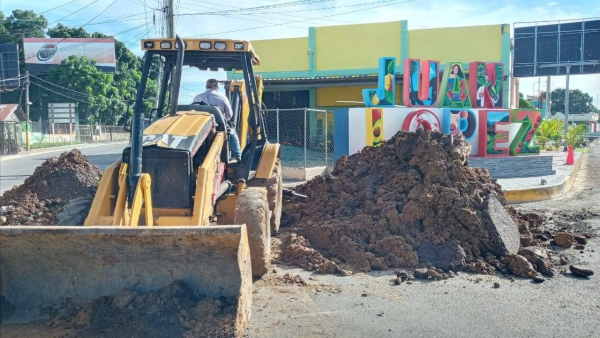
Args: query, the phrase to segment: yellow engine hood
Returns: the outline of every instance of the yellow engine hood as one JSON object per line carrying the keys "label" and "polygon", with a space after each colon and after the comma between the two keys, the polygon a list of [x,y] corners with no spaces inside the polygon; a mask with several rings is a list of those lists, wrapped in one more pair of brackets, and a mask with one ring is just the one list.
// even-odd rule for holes
{"label": "yellow engine hood", "polygon": [[165,116],[153,123],[144,130],[142,143],[144,147],[149,146],[156,146],[175,149],[186,150],[193,154],[197,150],[199,146],[206,138],[215,125],[215,119],[211,114],[203,112],[191,111],[183,111],[174,116]]}

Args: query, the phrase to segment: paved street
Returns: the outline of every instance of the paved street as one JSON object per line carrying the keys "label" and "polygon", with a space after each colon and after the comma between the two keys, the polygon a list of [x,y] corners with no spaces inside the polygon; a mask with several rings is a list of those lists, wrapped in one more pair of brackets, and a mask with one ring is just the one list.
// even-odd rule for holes
{"label": "paved street", "polygon": [[[512,283],[506,277],[461,273],[457,277],[441,282],[418,282],[397,286],[392,283],[394,276],[392,272],[361,274],[345,277],[313,274],[302,270],[276,267],[280,276],[286,273],[299,274],[308,282],[308,286],[255,284],[256,292],[253,296],[252,320],[246,337],[519,337],[599,337],[600,330],[600,217],[573,224],[573,230],[580,229],[595,234],[582,253],[573,249],[559,249],[570,261],[590,266],[597,273],[588,280],[559,275],[541,284],[534,284],[529,280],[518,278]],[[564,197],[548,201],[518,205],[519,209],[541,212],[547,214],[562,211],[580,212],[583,208],[600,213],[600,179],[597,172],[600,167],[600,146],[596,144],[587,160],[583,163],[572,191]],[[500,283],[500,289],[492,288],[495,281]]]}
{"label": "paved street", "polygon": [[[42,164],[48,157],[56,157],[70,149],[61,149],[54,152],[37,154],[28,156],[0,161],[0,194],[16,185],[22,184],[24,180],[34,172],[35,168]],[[80,149],[89,159],[91,163],[97,165],[102,170],[121,156],[122,150],[128,143],[113,143],[87,147]]]}

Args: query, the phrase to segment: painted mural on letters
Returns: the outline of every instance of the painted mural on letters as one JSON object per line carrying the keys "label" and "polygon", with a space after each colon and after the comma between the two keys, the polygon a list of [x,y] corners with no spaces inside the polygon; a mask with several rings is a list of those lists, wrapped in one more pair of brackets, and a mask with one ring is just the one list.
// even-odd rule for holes
{"label": "painted mural on letters", "polygon": [[[471,62],[469,68],[470,77],[469,82],[469,88],[473,96],[472,105],[475,108],[503,108],[503,63],[498,63]],[[476,74],[476,78],[472,77]]]}
{"label": "painted mural on letters", "polygon": [[403,91],[404,103],[407,107],[419,106],[432,107],[436,105],[438,96],[439,84],[439,79],[438,75],[440,67],[438,61],[427,60],[423,61],[422,69],[420,67],[420,59],[405,59],[403,78],[404,87]]}
{"label": "painted mural on letters", "polygon": [[347,155],[359,151],[365,146],[377,146],[400,130],[415,131],[420,129],[450,134],[456,137],[463,137],[472,147],[471,156],[493,157],[529,155],[539,154],[540,148],[534,144],[535,131],[542,119],[541,111],[522,109],[503,109],[503,87],[504,67],[502,63],[471,62],[468,68],[468,80],[462,62],[450,62],[445,65],[442,81],[439,81],[439,61],[425,60],[421,65],[419,59],[406,59],[404,63],[404,81],[403,94],[406,107],[394,106],[395,76],[395,57],[384,57],[379,60],[378,89],[363,89],[363,101],[368,108],[352,108],[345,111],[346,116],[339,123],[336,116],[335,126],[342,122],[347,130],[347,139],[334,141],[336,145],[345,144]]}
{"label": "painted mural on letters", "polygon": [[395,57],[382,57],[379,61],[378,84],[378,89],[363,89],[362,92],[363,100],[366,107],[393,107],[395,103]]}

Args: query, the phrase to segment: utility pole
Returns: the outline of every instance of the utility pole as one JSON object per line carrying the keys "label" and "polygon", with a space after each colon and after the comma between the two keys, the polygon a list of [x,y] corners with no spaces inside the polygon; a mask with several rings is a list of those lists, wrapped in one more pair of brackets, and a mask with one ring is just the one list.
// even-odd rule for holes
{"label": "utility pole", "polygon": [[166,0],[166,4],[167,4],[165,8],[166,9],[166,13],[167,37],[170,38],[175,38],[175,34],[174,15],[174,1],[172,0]]}
{"label": "utility pole", "polygon": [[29,91],[30,81],[29,74],[30,73],[26,72],[25,83],[25,102],[26,124],[26,132],[25,136],[26,140],[26,151],[30,151],[30,112],[29,108],[30,104],[29,99]]}
{"label": "utility pole", "polygon": [[551,96],[550,89],[550,76],[547,76],[546,91],[546,116],[549,117],[550,115],[551,107],[551,103],[550,94]]}
{"label": "utility pole", "polygon": [[[165,23],[167,35],[167,38],[175,38],[174,12],[174,0],[165,0],[165,6],[163,10],[165,17]],[[163,74],[163,68],[161,65],[159,68],[159,73],[157,79],[157,86],[156,103],[155,107],[158,108],[161,103],[159,103],[160,93],[162,89],[161,87]]]}

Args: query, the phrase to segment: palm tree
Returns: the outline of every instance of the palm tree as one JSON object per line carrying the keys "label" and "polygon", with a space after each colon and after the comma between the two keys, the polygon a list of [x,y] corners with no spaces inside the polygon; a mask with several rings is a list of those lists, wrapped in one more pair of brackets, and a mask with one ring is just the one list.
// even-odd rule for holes
{"label": "palm tree", "polygon": [[559,143],[562,139],[562,130],[564,130],[564,121],[556,119],[546,119],[541,122],[536,131],[536,140],[541,146],[544,149],[546,145],[550,142]]}

